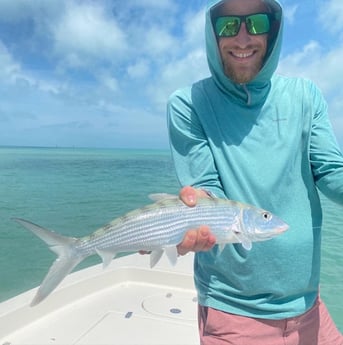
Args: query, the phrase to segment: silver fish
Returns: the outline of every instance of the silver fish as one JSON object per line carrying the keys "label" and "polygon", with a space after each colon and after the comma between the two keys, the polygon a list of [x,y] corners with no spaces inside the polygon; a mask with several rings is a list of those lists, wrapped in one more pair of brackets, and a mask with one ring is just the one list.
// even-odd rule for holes
{"label": "silver fish", "polygon": [[208,225],[215,236],[221,251],[227,243],[241,243],[245,249],[250,250],[253,241],[264,241],[272,238],[282,233],[288,229],[288,225],[279,218],[267,211],[245,204],[233,201],[214,198],[205,198],[198,200],[197,205],[193,207],[187,207],[178,197],[165,194],[155,194],[150,197],[157,201],[153,204],[132,211],[116,219],[88,236],[77,238],[63,236],[20,218],[14,218],[14,220],[28,229],[48,244],[51,250],[55,252],[58,256],[48,272],[31,304],[33,306],[39,303],[48,296],[67,275],[82,261],[87,257],[97,253],[102,259],[105,268],[117,254],[125,252],[151,251],[150,267],[154,266],[165,252],[172,264],[177,263],[177,246],[182,240],[187,230],[197,228],[201,225]]}

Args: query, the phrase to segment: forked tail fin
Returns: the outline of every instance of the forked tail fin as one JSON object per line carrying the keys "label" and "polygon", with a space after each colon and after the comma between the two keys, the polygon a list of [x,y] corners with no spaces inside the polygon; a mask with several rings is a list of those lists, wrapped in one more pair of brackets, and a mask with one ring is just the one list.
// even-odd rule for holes
{"label": "forked tail fin", "polygon": [[52,265],[40,286],[30,306],[36,305],[46,298],[58,285],[85,257],[76,255],[74,251],[74,245],[77,239],[63,236],[53,232],[35,224],[20,218],[14,218],[15,221],[23,226],[47,243],[50,249],[56,253],[58,257]]}

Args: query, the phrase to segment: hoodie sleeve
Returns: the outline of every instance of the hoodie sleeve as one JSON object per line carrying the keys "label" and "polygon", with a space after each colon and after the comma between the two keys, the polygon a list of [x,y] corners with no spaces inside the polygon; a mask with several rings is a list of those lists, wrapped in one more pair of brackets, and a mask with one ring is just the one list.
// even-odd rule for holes
{"label": "hoodie sleeve", "polygon": [[167,108],[168,126],[171,150],[177,176],[179,181],[182,186],[188,185],[206,190],[217,197],[226,198],[221,184],[219,175],[217,171],[212,153],[202,127],[192,103],[189,89],[184,89],[176,92],[170,96]]}
{"label": "hoodie sleeve", "polygon": [[310,140],[310,160],[313,174],[317,186],[321,192],[331,200],[340,204],[343,204],[343,157],[335,137],[328,115],[327,105],[320,91],[312,84],[312,90],[315,113],[313,119]]}

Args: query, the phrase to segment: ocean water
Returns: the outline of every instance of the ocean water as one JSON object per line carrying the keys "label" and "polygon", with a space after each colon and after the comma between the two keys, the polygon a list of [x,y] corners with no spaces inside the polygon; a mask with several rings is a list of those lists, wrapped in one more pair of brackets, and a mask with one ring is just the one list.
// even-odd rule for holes
{"label": "ocean water", "polygon": [[[13,216],[27,219],[65,235],[78,237],[88,234],[121,214],[150,202],[147,195],[160,192],[177,193],[179,188],[168,151],[143,150],[95,149],[63,148],[26,148],[0,147],[0,248],[1,252],[0,269],[0,302],[39,285],[55,257],[41,240],[11,220]],[[343,331],[343,253],[342,249],[343,208],[334,204],[323,198],[324,218],[322,261],[321,294],[329,309],[338,327]],[[78,267],[83,267],[100,262],[99,258],[91,257]]]}

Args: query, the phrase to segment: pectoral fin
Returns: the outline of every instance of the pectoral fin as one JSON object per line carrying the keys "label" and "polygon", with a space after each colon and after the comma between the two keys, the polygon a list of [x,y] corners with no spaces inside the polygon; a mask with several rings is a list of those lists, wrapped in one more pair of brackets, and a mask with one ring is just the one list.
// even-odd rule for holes
{"label": "pectoral fin", "polygon": [[242,241],[242,245],[244,249],[249,250],[251,250],[252,246],[252,242],[250,240],[244,239],[246,240]]}
{"label": "pectoral fin", "polygon": [[234,233],[234,238],[235,236],[238,241],[238,242],[242,244],[243,248],[247,250],[251,250],[252,246],[252,242],[246,237],[241,233]]}

